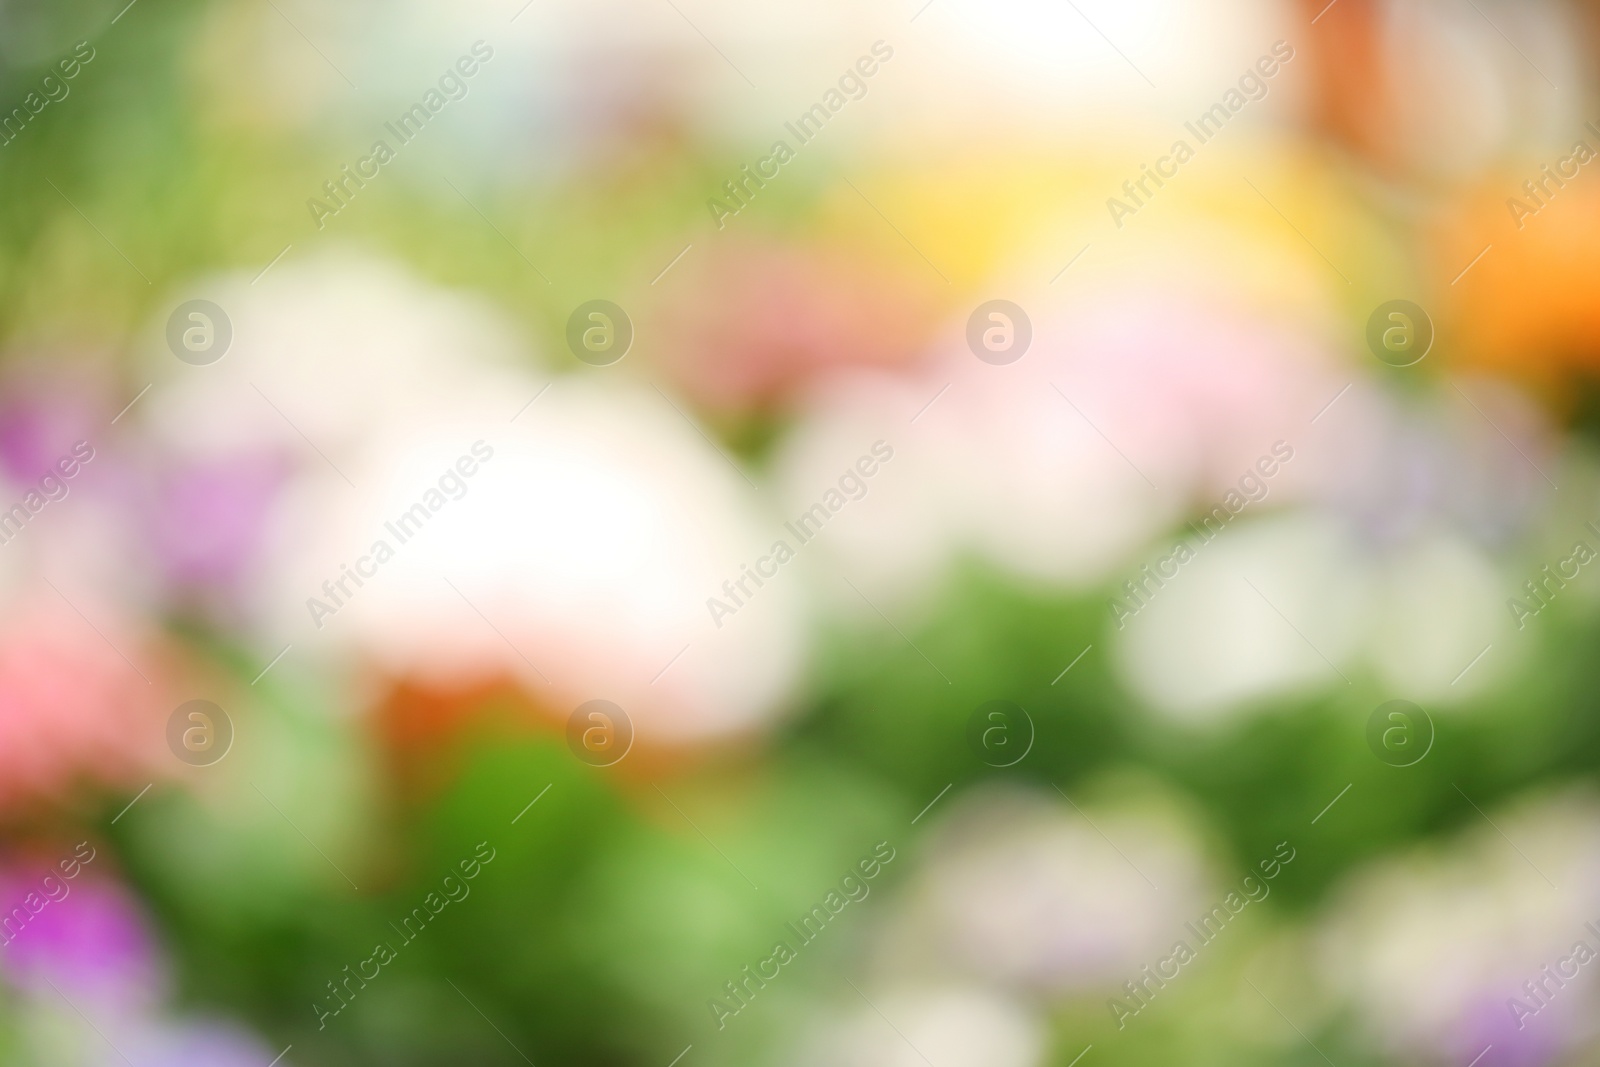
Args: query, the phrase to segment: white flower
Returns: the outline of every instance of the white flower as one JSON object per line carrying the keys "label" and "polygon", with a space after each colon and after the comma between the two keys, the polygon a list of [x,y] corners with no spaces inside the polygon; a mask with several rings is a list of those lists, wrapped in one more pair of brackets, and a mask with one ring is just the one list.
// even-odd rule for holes
{"label": "white flower", "polygon": [[1365,589],[1351,579],[1359,574],[1354,546],[1340,524],[1310,513],[1269,518],[1225,529],[1209,543],[1191,536],[1195,556],[1161,584],[1145,579],[1142,608],[1130,595],[1122,598],[1137,613],[1126,621],[1115,643],[1115,659],[1123,681],[1154,707],[1176,717],[1193,720],[1235,714],[1264,697],[1311,691],[1345,683],[1339,672],[1348,663],[1359,641]]}
{"label": "white flower", "polygon": [[932,840],[932,852],[913,889],[903,951],[925,958],[926,966],[1023,989],[1076,992],[1112,989],[1164,955],[1184,933],[1184,921],[1201,913],[1207,872],[1199,845],[1172,819],[1132,810],[1078,809],[1055,793],[996,792],[964,797]]}
{"label": "white flower", "polygon": [[[1473,824],[1451,844],[1384,861],[1354,876],[1336,899],[1323,925],[1319,965],[1326,981],[1347,999],[1363,1025],[1390,1054],[1436,1062],[1466,1062],[1493,1041],[1512,1062],[1538,1062],[1594,1031],[1600,961],[1565,966],[1578,972],[1559,987],[1541,973],[1571,954],[1578,941],[1600,955],[1600,937],[1586,925],[1600,922],[1600,802],[1581,790],[1557,797],[1524,801]],[[1537,999],[1523,983],[1544,981],[1548,993]],[[1537,1012],[1531,1016],[1512,1007],[1513,999]]]}
{"label": "white flower", "polygon": [[979,987],[954,985],[938,987],[904,987],[872,992],[872,1001],[821,1029],[791,1061],[795,1067],[941,1067],[1034,1067],[1044,1062],[1047,1040],[1043,1021],[1015,1001],[992,990]]}
{"label": "white flower", "polygon": [[[166,318],[155,324],[148,356],[157,384],[131,412],[161,442],[180,452],[214,455],[272,447],[289,452],[318,475],[328,476],[375,432],[405,428],[433,416],[453,393],[495,386],[514,370],[524,348],[501,314],[481,298],[424,284],[396,265],[347,253],[333,253],[300,262],[292,254],[257,280],[244,273],[198,282],[172,295],[171,308],[197,296],[216,303],[230,320],[232,339],[224,355],[211,365],[191,366],[179,362],[166,346]],[[523,400],[506,397],[508,417]]]}
{"label": "white flower", "polygon": [[[1403,404],[1365,387],[1343,396],[1307,434],[1259,499],[1217,497],[1217,508],[1153,547],[1112,593],[1113,645],[1122,680],[1160,712],[1197,722],[1242,714],[1271,700],[1346,686],[1367,673],[1398,695],[1443,706],[1464,703],[1510,674],[1529,647],[1517,642],[1506,598],[1517,591],[1508,551],[1536,525],[1551,523],[1549,493],[1535,463],[1560,470],[1540,445],[1540,422],[1517,397],[1466,384],[1487,417],[1453,394]],[[1278,482],[1288,487],[1289,510],[1271,511],[1285,499]]]}
{"label": "white flower", "polygon": [[[349,470],[356,487],[322,484],[318,498],[326,519],[277,575],[285,639],[355,645],[390,673],[450,684],[511,675],[562,717],[585,700],[607,699],[621,706],[645,738],[664,743],[750,729],[780,709],[800,668],[804,638],[800,576],[783,568],[758,587],[747,579],[732,615],[711,611],[710,598],[730,603],[723,582],[739,578],[782,534],[781,524],[760,513],[741,475],[660,395],[605,387],[560,378],[513,422],[506,419],[525,393],[485,398],[425,425],[372,438]],[[366,577],[339,584],[347,565]]]}

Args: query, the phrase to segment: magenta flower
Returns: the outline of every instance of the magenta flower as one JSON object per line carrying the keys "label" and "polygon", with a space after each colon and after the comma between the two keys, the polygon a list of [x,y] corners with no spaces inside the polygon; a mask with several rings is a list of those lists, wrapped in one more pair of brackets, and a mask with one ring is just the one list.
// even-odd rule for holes
{"label": "magenta flower", "polygon": [[63,857],[90,855],[88,863],[76,863],[77,876],[69,879],[59,867],[21,867],[0,874],[0,904],[3,908],[5,939],[0,954],[8,980],[41,996],[61,995],[86,1011],[88,1006],[117,1015],[147,1010],[159,1002],[168,983],[151,935],[136,902],[116,883],[90,869],[94,861],[105,862],[90,845],[86,851],[63,850]]}

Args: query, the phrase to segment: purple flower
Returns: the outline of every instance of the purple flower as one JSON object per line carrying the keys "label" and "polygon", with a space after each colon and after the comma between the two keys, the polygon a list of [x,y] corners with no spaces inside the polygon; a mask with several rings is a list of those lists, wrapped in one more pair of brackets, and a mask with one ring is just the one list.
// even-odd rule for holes
{"label": "purple flower", "polygon": [[269,514],[290,471],[285,459],[265,452],[239,454],[225,459],[178,464],[161,473],[146,521],[155,553],[168,579],[178,586],[228,587],[239,581],[259,558]]}
{"label": "purple flower", "polygon": [[[1459,1049],[1469,1059],[1488,1049],[1477,1067],[1544,1067],[1558,1059],[1569,1036],[1571,1020],[1567,1019],[1556,1025],[1553,1019],[1540,1020],[1536,1017],[1522,1018],[1520,1028],[1504,997],[1485,996],[1480,1002],[1465,1013]],[[1530,997],[1524,997],[1535,1008],[1539,1004]]]}
{"label": "purple flower", "polygon": [[9,480],[20,485],[33,486],[46,474],[56,473],[57,461],[70,454],[75,443],[89,439],[93,405],[67,391],[23,386],[0,403],[0,470]]}
{"label": "purple flower", "polygon": [[158,1022],[139,1026],[115,1038],[118,1053],[105,1060],[108,1067],[114,1063],[122,1067],[129,1061],[136,1067],[262,1067],[275,1061],[278,1067],[290,1067],[287,1059],[274,1061],[275,1054],[257,1037],[239,1026],[215,1019],[199,1019],[174,1022]]}
{"label": "purple flower", "polygon": [[64,995],[82,1009],[87,1003],[117,1014],[147,1010],[161,1001],[166,989],[166,975],[138,905],[117,884],[80,872],[75,880],[41,869],[36,872],[9,871],[0,882],[0,902],[5,908],[7,942],[0,950],[0,962],[12,983],[44,996]]}

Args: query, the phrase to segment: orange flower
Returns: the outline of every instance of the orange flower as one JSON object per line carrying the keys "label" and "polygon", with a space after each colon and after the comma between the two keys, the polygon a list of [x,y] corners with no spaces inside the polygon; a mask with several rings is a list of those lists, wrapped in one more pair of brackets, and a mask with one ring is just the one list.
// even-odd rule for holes
{"label": "orange flower", "polygon": [[[1593,295],[1600,290],[1600,189],[1585,175],[1546,196],[1542,208],[1509,175],[1492,184],[1447,222],[1435,242],[1434,284],[1446,297],[1441,334],[1447,352],[1458,348],[1462,362],[1524,380],[1552,395],[1569,372],[1600,370],[1600,304]],[[1525,179],[1542,177],[1536,167],[1530,167]]]}

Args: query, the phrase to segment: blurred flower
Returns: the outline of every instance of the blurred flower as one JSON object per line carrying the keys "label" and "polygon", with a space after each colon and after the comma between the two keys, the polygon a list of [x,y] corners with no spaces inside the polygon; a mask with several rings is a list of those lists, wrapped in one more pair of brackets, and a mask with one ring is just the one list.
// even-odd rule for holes
{"label": "blurred flower", "polygon": [[[204,1017],[196,1019],[184,1018],[150,1020],[118,1037],[119,1054],[115,1062],[122,1063],[122,1053],[136,1067],[258,1067],[263,1063],[273,1063],[273,1052],[260,1037],[242,1025],[229,1021]],[[275,1061],[281,1067],[292,1067],[292,1059],[285,1057]]]}
{"label": "blurred flower", "polygon": [[[1244,307],[1229,307],[1169,284],[1159,317],[1141,313],[1151,296],[1131,288],[1103,292],[1035,324],[1034,348],[1007,369],[984,366],[965,351],[958,353],[949,414],[975,420],[968,434],[991,445],[984,464],[992,497],[975,512],[988,553],[1034,576],[1095,578],[1173,519],[1175,510],[1219,497],[1279,441],[1297,441],[1306,422],[1339,389],[1329,346],[1310,329],[1274,322]],[[1143,517],[1142,530],[1129,519]]]}
{"label": "blurred flower", "polygon": [[0,406],[0,473],[11,483],[32,488],[46,474],[60,475],[55,464],[80,441],[102,438],[104,421],[110,418],[104,407],[105,379],[106,367],[74,360],[50,364],[27,362],[7,368]]}
{"label": "blurred flower", "polygon": [[[1195,554],[1163,579],[1134,574],[1134,591],[1113,591],[1134,617],[1118,619],[1117,658],[1125,682],[1162,712],[1198,720],[1262,709],[1264,700],[1346,684],[1361,666],[1374,671],[1385,686],[1434,703],[1461,703],[1505,676],[1515,658],[1505,597],[1516,588],[1507,571],[1532,532],[1550,525],[1550,496],[1540,470],[1557,468],[1538,415],[1511,393],[1465,380],[1449,391],[1403,403],[1363,384],[1330,408],[1318,427],[1308,426],[1294,462],[1321,457],[1317,475],[1299,496],[1306,509],[1268,518],[1247,516],[1219,533],[1208,528],[1179,537]],[[1480,665],[1475,658],[1496,643],[1503,651]]]}
{"label": "blurred flower", "polygon": [[[152,1011],[168,994],[168,978],[139,907],[122,887],[92,868],[84,867],[74,879],[63,882],[67,892],[59,901],[51,900],[14,936],[2,952],[3,973],[12,984],[27,988],[42,999],[51,996],[51,986],[80,1006],[91,1006],[99,1015],[132,1016]],[[9,917],[28,893],[40,893],[40,878],[53,872],[48,868],[7,870],[0,882],[0,901]]]}
{"label": "blurred flower", "polygon": [[175,596],[182,599],[188,590],[211,595],[213,614],[226,619],[234,596],[247,589],[246,580],[265,552],[273,520],[272,507],[280,502],[290,466],[287,456],[264,451],[254,455],[244,451],[220,460],[170,458],[154,475],[158,482],[148,495],[140,495],[155,559]]}
{"label": "blurred flower", "polygon": [[95,361],[56,366],[24,359],[7,367],[0,405],[0,603],[5,609],[0,625],[0,820],[24,819],[72,800],[77,789],[95,792],[141,788],[164,771],[163,731],[173,663],[171,649],[138,615],[142,602],[136,540],[126,521],[126,496],[133,483],[106,405],[107,378],[94,379]]}
{"label": "blurred flower", "polygon": [[1558,469],[1561,446],[1546,418],[1519,392],[1494,378],[1450,378],[1428,391],[1408,394],[1381,392],[1364,383],[1328,411],[1319,447],[1338,456],[1315,496],[1350,518],[1363,542],[1382,548],[1402,543],[1435,526],[1451,530],[1483,549],[1499,553],[1514,548],[1542,522],[1555,493],[1544,472]]}
{"label": "blurred flower", "polygon": [[[125,888],[104,874],[86,868],[65,884],[69,891],[40,910],[0,952],[0,976],[21,994],[24,1042],[33,1054],[32,1062],[71,1065],[131,1064],[135,1067],[254,1067],[271,1060],[272,1054],[260,1039],[234,1023],[207,1019],[170,1019],[163,1014],[172,988],[166,963],[140,906]],[[22,865],[0,872],[0,901],[7,909],[20,908],[23,896],[37,889],[41,871]]]}
{"label": "blurred flower", "polygon": [[716,411],[742,411],[777,406],[822,373],[848,364],[902,366],[918,355],[932,328],[938,305],[930,272],[912,273],[856,247],[738,238],[730,235],[687,258],[658,306],[652,333],[659,336],[660,357],[674,380],[697,402]]}
{"label": "blurred flower", "polygon": [[[962,489],[977,480],[955,434],[934,432],[908,422],[940,386],[878,372],[860,371],[823,381],[811,389],[796,425],[781,443],[772,468],[784,517],[791,520],[805,512],[880,439],[894,452],[894,456],[871,481],[864,496],[828,520],[807,563],[825,574],[833,572],[872,591],[886,591],[901,597],[929,593],[964,543]],[[853,596],[840,588],[819,587],[819,600]],[[859,602],[845,599],[842,604],[866,612]]]}
{"label": "blurred flower", "polygon": [[[271,583],[279,593],[279,630],[295,640],[354,646],[390,675],[467,687],[510,674],[562,720],[581,702],[602,697],[621,705],[646,741],[665,743],[750,730],[782,709],[799,670],[804,642],[803,594],[793,574],[744,587],[749,598],[734,618],[713,616],[706,604],[785,533],[780,522],[759,512],[740,472],[664,396],[600,387],[572,378],[455,407],[439,402],[437,422],[373,437],[365,457],[349,467],[357,492],[336,486],[309,509],[327,520],[284,558]],[[351,563],[367,576],[330,594],[324,582],[339,581]],[[506,418],[523,396],[534,403],[512,423]]]}
{"label": "blurred flower", "polygon": [[[1579,136],[1600,153],[1600,138],[1575,123],[1572,135],[1546,157],[1527,160],[1520,170],[1502,170],[1447,215],[1430,234],[1429,263],[1437,289],[1448,296],[1441,304],[1441,330],[1468,366],[1529,384],[1556,410],[1571,410],[1577,397],[1569,386],[1571,377],[1592,374],[1600,364],[1600,311],[1591,298],[1600,280],[1600,192],[1582,176],[1559,189],[1541,205],[1521,188],[1523,181],[1545,181],[1547,190],[1557,188],[1540,172],[1539,164],[1556,164]],[[1539,211],[1531,217],[1511,210],[1513,201]]]}
{"label": "blurred flower", "polygon": [[0,575],[48,574],[55,583],[80,590],[133,612],[144,606],[137,529],[126,520],[128,499],[137,489],[136,467],[128,455],[137,448],[111,421],[116,413],[109,394],[116,376],[98,359],[46,362],[25,355],[5,369],[0,402],[0,553],[7,558]]}
{"label": "blurred flower", "polygon": [[[621,0],[559,0],[507,12],[492,0],[468,0],[445,7],[419,0],[383,5],[366,0],[335,8],[290,2],[282,15],[266,9],[215,7],[195,55],[205,105],[227,120],[276,127],[329,127],[363,147],[428,87],[476,39],[495,49],[492,72],[470,85],[470,106],[429,136],[444,138],[444,150],[417,164],[430,170],[452,161],[455,171],[480,175],[549,178],[616,161],[662,127],[709,127],[721,136],[732,130],[767,145],[774,134],[773,114],[794,101],[779,85],[817,84],[816,93],[827,87],[840,36],[861,38],[864,49],[880,31],[873,19],[842,0],[813,3],[803,12],[750,8],[721,0],[700,4],[690,20],[670,7],[637,8]],[[295,35],[288,19],[326,46],[331,62],[308,71],[304,40]],[[707,49],[700,27],[722,44]],[[352,95],[342,72],[364,91]],[[241,91],[242,79],[257,83],[255,92]]]}
{"label": "blurred flower", "polygon": [[[901,987],[874,991],[870,1004],[823,1024],[788,1062],[795,1067],[929,1067],[1034,1067],[1045,1062],[1047,1038],[1043,1022],[1018,1003],[994,991],[978,987],[953,985],[941,987]],[[884,1018],[894,1020],[892,1026],[884,1026]]]}
{"label": "blurred flower", "polygon": [[1335,7],[1314,0],[1299,5],[1318,20],[1317,33],[1305,39],[1316,74],[1315,108],[1317,125],[1385,170],[1421,185],[1472,180],[1488,168],[1532,146],[1561,144],[1567,131],[1581,125],[1582,27],[1574,6],[1553,0],[1529,3],[1485,2],[1476,10],[1437,0],[1350,0]]}
{"label": "blurred flower", "polygon": [[[1153,140],[1165,137],[1177,123],[1151,122],[1153,115],[1166,119],[1228,86],[1257,53],[1244,48],[1265,48],[1299,24],[1282,6],[1223,0],[1201,11],[1173,0],[1147,0],[1078,12],[1038,0],[995,5],[976,0],[952,0],[918,18],[916,47],[906,47],[892,108],[883,111],[881,135],[922,145],[931,142],[955,148],[963,160],[996,173],[991,145],[1014,128],[1036,141],[1099,147],[1144,126]],[[1117,49],[1096,48],[1097,33],[1086,33],[1085,14]],[[964,58],[957,65],[941,58],[958,52]]]}
{"label": "blurred flower", "polygon": [[[173,763],[163,743],[168,691],[162,660],[140,626],[118,615],[106,603],[81,599],[69,606],[55,590],[35,587],[11,601],[0,629],[0,811],[11,816],[34,804],[64,802],[75,787],[87,786],[102,790],[139,789]],[[78,611],[86,611],[97,621],[92,623]]]}
{"label": "blurred flower", "polygon": [[1330,347],[1317,328],[1274,321],[1217,287],[1173,276],[1161,279],[1162,315],[1148,315],[1151,279],[1117,272],[1055,311],[1034,310],[1032,344],[1017,362],[995,367],[977,359],[953,323],[928,370],[896,381],[855,373],[818,388],[776,466],[790,510],[800,509],[860,449],[879,436],[895,446],[897,458],[859,507],[832,523],[824,541],[846,575],[895,591],[930,585],[954,553],[966,548],[1025,578],[1079,588],[1099,582],[1193,505],[1220,495],[1280,440],[1303,441],[1310,418],[1341,389]]}
{"label": "blurred flower", "polygon": [[1200,847],[1175,820],[1140,811],[1099,809],[1090,817],[1055,795],[1007,791],[980,792],[961,798],[938,830],[908,901],[908,911],[888,959],[903,973],[964,975],[1024,991],[1079,994],[1111,989],[1172,949],[1187,921],[1200,913],[1208,878]]}
{"label": "blurred flower", "polygon": [[220,360],[198,368],[177,363],[160,340],[151,347],[149,363],[162,379],[134,412],[152,438],[188,461],[280,449],[317,473],[338,477],[332,466],[367,445],[372,434],[428,420],[443,398],[477,388],[514,368],[524,355],[523,347],[501,314],[481,298],[424,284],[398,265],[346,251],[278,264],[255,284],[242,273],[214,279],[205,289],[230,319],[232,341]]}
{"label": "blurred flower", "polygon": [[1261,709],[1263,699],[1341,684],[1338,664],[1348,662],[1358,646],[1368,590],[1356,576],[1369,580],[1345,528],[1314,513],[1246,521],[1217,535],[1214,544],[1199,544],[1196,555],[1160,587],[1149,581],[1144,605],[1115,637],[1116,660],[1122,680],[1156,709],[1177,718],[1205,721]]}
{"label": "blurred flower", "polygon": [[204,606],[227,622],[256,621],[277,592],[265,578],[275,557],[320,522],[323,494],[350,490],[349,469],[376,438],[430,423],[456,396],[500,394],[509,418],[524,381],[514,370],[522,349],[499,314],[478,299],[428,287],[393,265],[345,254],[326,254],[308,262],[279,264],[256,285],[242,275],[221,278],[208,291],[231,321],[232,343],[219,361],[202,367],[178,364],[164,348],[152,352],[151,363],[161,379],[133,411],[146,437],[147,485],[135,502],[172,602]]}
{"label": "blurred flower", "polygon": [[1122,680],[1159,710],[1179,718],[1204,721],[1261,711],[1268,701],[1347,684],[1360,665],[1376,671],[1385,686],[1430,701],[1459,703],[1505,674],[1505,660],[1477,665],[1468,683],[1464,672],[1488,646],[1507,636],[1512,621],[1503,604],[1508,585],[1492,559],[1457,535],[1437,527],[1379,555],[1368,554],[1345,524],[1313,511],[1247,522],[1217,538],[1159,588],[1146,582],[1147,602],[1116,636],[1116,658]]}
{"label": "blurred flower", "polygon": [[[1405,1059],[1442,1063],[1466,1062],[1494,1044],[1494,1063],[1530,1067],[1557,1061],[1565,1050],[1596,1033],[1596,965],[1575,966],[1558,986],[1544,976],[1581,941],[1600,955],[1600,939],[1588,925],[1600,921],[1600,802],[1585,790],[1550,798],[1526,800],[1492,816],[1493,825],[1474,823],[1449,844],[1382,861],[1351,878],[1323,922],[1320,964],[1326,980],[1346,998],[1364,1027],[1388,1054]],[[1531,1016],[1512,1009],[1515,1000],[1538,1012]],[[1534,996],[1527,983],[1543,983],[1546,993]]]}

